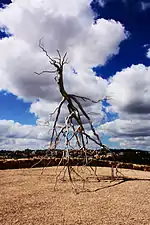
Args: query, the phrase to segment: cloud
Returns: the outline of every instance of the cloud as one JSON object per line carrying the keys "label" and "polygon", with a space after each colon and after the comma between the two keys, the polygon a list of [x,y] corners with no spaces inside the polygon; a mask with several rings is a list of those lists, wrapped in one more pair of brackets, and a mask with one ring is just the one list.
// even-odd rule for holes
{"label": "cloud", "polygon": [[131,67],[124,69],[120,72],[118,72],[111,78],[109,82],[110,82],[108,89],[109,97],[110,95],[113,99],[109,101],[116,112],[122,112],[130,114],[146,114],[150,113],[149,100],[150,102],[150,88],[149,90],[150,82],[150,67],[147,67],[142,64],[138,64],[140,65],[132,65]]}
{"label": "cloud", "polygon": [[[12,36],[0,40],[0,59],[1,63],[0,68],[0,89],[9,92],[26,101],[32,102],[30,112],[37,116],[37,124],[35,128],[25,127],[19,128],[13,121],[11,125],[15,129],[15,133],[18,128],[20,133],[13,137],[19,143],[24,143],[22,132],[33,129],[40,131],[39,124],[47,119],[49,112],[53,111],[61,98],[58,88],[54,79],[55,74],[50,75],[46,74],[39,76],[33,73],[53,69],[49,63],[47,58],[38,46],[39,39],[43,37],[42,41],[45,48],[53,58],[56,54],[56,49],[59,49],[62,54],[67,51],[70,62],[68,66],[64,68],[64,81],[66,90],[70,93],[88,97],[95,100],[104,97],[106,94],[108,82],[101,78],[97,78],[91,68],[98,65],[104,65],[108,60],[119,52],[119,44],[128,37],[128,35],[123,25],[119,22],[112,20],[99,19],[95,25],[92,21],[94,16],[90,7],[90,1],[86,0],[65,0],[60,2],[59,0],[15,0],[13,3],[0,10],[0,28],[8,31]],[[90,111],[99,112],[99,116],[91,117],[96,121],[100,121],[104,116],[101,105],[95,106],[88,104],[83,105]],[[64,108],[60,122],[64,120],[63,116],[67,113]],[[39,139],[35,130],[33,140]],[[78,73],[74,74],[73,69]]]}
{"label": "cloud", "polygon": [[[49,147],[50,138],[50,134],[52,130],[53,125],[53,121],[48,118],[47,122],[45,116],[47,116],[44,109],[42,113],[41,108],[40,106],[39,111],[37,105],[33,105],[32,110],[33,113],[33,111],[37,113],[38,116],[39,114],[39,119],[37,119],[37,124],[35,125],[23,125],[19,123],[12,120],[0,120],[0,149],[10,150],[14,150],[18,149],[21,150],[26,148],[39,149],[44,149]],[[93,122],[98,125],[100,122],[100,117],[101,119],[104,115],[100,114],[99,117],[93,115]],[[66,111],[64,111],[63,116],[60,117],[59,124],[57,125],[61,126],[58,128],[61,129],[62,125],[61,123],[64,122],[64,118]],[[89,125],[88,126],[87,121],[83,121],[84,124],[85,122],[85,128],[87,129],[87,133],[91,132]],[[62,139],[57,147],[60,148],[64,148],[64,139]],[[72,143],[72,147],[73,146],[77,143]]]}
{"label": "cloud", "polygon": [[147,51],[147,56],[146,54],[147,58],[149,58],[150,60],[150,47]]}
{"label": "cloud", "polygon": [[[104,8],[107,3],[111,2],[115,2],[117,0],[97,0],[97,1],[102,8]],[[119,0],[122,2],[125,4],[126,4],[128,0]]]}
{"label": "cloud", "polygon": [[113,121],[106,123],[99,128],[102,132],[106,134],[111,136],[110,141],[115,142],[120,142],[121,147],[126,146],[130,147],[143,148],[148,148],[150,143],[150,103],[149,105],[150,99],[150,92],[149,88],[150,84],[150,67],[147,67],[141,64],[137,65],[134,65],[121,71],[116,73],[113,77],[111,77],[109,81],[108,92],[111,97],[113,98],[109,100],[111,105],[107,107],[107,111],[110,112],[117,113],[119,118]]}
{"label": "cloud", "polygon": [[[37,125],[40,124],[44,124],[48,121],[53,121],[56,115],[57,114],[51,114],[54,112],[58,105],[56,102],[52,104],[47,101],[43,100],[35,102],[34,102],[31,104],[30,111],[32,113],[37,117]],[[98,126],[106,116],[105,112],[103,112],[102,107],[102,103],[92,104],[88,104],[88,100],[87,102],[82,101],[83,104],[82,104],[85,110],[91,118],[92,122]],[[65,120],[65,116],[66,118],[68,115],[68,111],[66,103],[62,108],[60,114],[60,116],[58,121],[60,125],[64,124]],[[91,129],[90,128],[88,124],[88,121],[84,118],[82,114],[81,113],[81,118],[83,123],[87,129]]]}
{"label": "cloud", "polygon": [[[90,69],[95,65],[104,65],[109,58],[118,53],[120,42],[127,38],[124,27],[118,22],[111,20],[110,21],[102,19],[98,20],[96,25],[93,24],[93,17],[91,9],[90,11],[89,1],[82,0],[78,1],[63,1],[63,4],[57,1],[38,1],[39,5],[36,1],[21,1],[16,0],[6,8],[1,10],[0,19],[1,26],[6,26],[13,37],[2,39],[0,42],[0,52],[1,66],[0,77],[2,81],[0,87],[18,96],[28,100],[34,100],[38,98],[53,101],[59,100],[59,94],[54,81],[54,76],[45,75],[38,78],[33,72],[49,68],[48,60],[43,53],[38,47],[38,42],[41,37],[44,37],[43,42],[45,47],[52,56],[56,55],[56,49],[58,48],[62,53],[67,51],[71,63],[65,71],[65,85],[71,90],[73,89],[76,94],[79,90],[82,95],[84,92],[80,90],[85,90],[87,85],[84,84],[85,78],[92,88],[94,86],[96,91],[99,91],[105,82],[97,82],[93,72]],[[78,76],[75,77],[72,71],[72,66],[78,72]],[[109,38],[111,34],[113,38]],[[92,90],[90,94],[92,95]]]}
{"label": "cloud", "polygon": [[99,5],[103,8],[103,6],[104,8],[106,3],[105,0],[98,0]]}
{"label": "cloud", "polygon": [[10,150],[23,149],[28,147],[33,148],[43,148],[46,146],[47,146],[49,140],[48,127],[41,126],[39,125],[35,126],[29,125],[23,125],[19,123],[15,122],[11,120],[0,120],[0,149],[8,149]]}
{"label": "cloud", "polygon": [[150,122],[146,121],[148,120],[143,120],[142,123],[140,121],[142,120],[129,120],[117,119],[114,121],[108,122],[103,125],[102,126],[105,132],[106,129],[106,132],[112,133],[113,137],[132,137],[143,137],[150,136]]}
{"label": "cloud", "polygon": [[123,138],[125,137],[121,138],[109,138],[110,143],[111,142],[115,142],[114,143],[116,142],[120,143],[120,147],[125,149],[129,148],[129,149],[133,148],[134,149],[139,149],[148,150],[149,152],[150,148],[149,149],[150,141],[150,137],[134,137],[136,138],[130,137]]}
{"label": "cloud", "polygon": [[141,9],[144,11],[148,9],[149,7],[150,9],[150,3],[148,2],[142,1],[141,4]]}
{"label": "cloud", "polygon": [[112,137],[108,139],[110,142],[119,143],[121,148],[132,148],[145,149],[149,149],[150,141],[150,124],[149,120],[144,120],[138,119],[130,120],[128,117],[128,120],[121,119],[117,119],[114,121],[108,122],[103,125],[101,125],[101,132],[110,136]]}

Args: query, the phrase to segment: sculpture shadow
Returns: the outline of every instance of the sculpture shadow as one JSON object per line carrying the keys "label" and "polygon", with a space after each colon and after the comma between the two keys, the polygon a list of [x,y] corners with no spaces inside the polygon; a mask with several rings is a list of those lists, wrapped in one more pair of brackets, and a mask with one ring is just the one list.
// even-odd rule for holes
{"label": "sculpture shadow", "polygon": [[119,182],[109,185],[107,185],[103,187],[97,188],[93,190],[89,190],[87,189],[88,190],[83,190],[78,193],[85,192],[96,192],[104,189],[111,188],[117,186],[126,182],[133,181],[150,181],[150,178],[136,178],[124,177],[120,177],[117,179],[112,180],[109,182],[113,182],[117,181]]}

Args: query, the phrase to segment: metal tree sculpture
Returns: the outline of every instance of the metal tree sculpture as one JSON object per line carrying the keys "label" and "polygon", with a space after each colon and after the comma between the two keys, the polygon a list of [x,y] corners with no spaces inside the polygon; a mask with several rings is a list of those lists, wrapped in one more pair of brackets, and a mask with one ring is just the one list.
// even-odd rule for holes
{"label": "metal tree sculpture", "polygon": [[[59,88],[60,93],[62,97],[62,99],[58,106],[55,110],[51,115],[55,115],[55,119],[53,125],[50,141],[49,151],[52,151],[56,149],[59,142],[60,142],[61,136],[65,136],[65,143],[66,147],[65,154],[61,159],[58,165],[62,164],[63,159],[64,161],[64,165],[60,172],[56,175],[56,184],[58,180],[63,171],[63,180],[67,171],[68,171],[68,175],[74,189],[75,189],[73,178],[73,174],[83,181],[84,185],[87,179],[83,177],[82,178],[81,173],[72,166],[70,160],[70,153],[69,149],[71,145],[71,141],[74,139],[76,142],[78,148],[83,154],[83,162],[84,166],[90,165],[87,154],[89,140],[94,143],[101,148],[105,149],[108,152],[109,149],[104,145],[102,143],[98,134],[95,129],[91,120],[88,114],[83,107],[81,101],[89,101],[92,103],[97,103],[102,100],[96,101],[92,100],[89,98],[76,95],[67,93],[64,86],[64,66],[68,64],[67,53],[65,53],[62,57],[58,49],[57,52],[57,57],[53,58],[49,55],[40,41],[39,44],[40,49],[45,53],[48,58],[49,62],[54,69],[55,70],[49,70],[38,73],[36,72],[37,75],[42,75],[40,74],[47,73],[56,74],[55,79]],[[57,126],[60,114],[62,107],[64,103],[68,110],[68,116],[65,117],[65,123],[59,130]],[[93,135],[87,134],[86,130],[82,121],[83,118],[87,120]],[[96,173],[96,170],[91,167],[89,167],[92,171],[97,180],[100,181]]]}

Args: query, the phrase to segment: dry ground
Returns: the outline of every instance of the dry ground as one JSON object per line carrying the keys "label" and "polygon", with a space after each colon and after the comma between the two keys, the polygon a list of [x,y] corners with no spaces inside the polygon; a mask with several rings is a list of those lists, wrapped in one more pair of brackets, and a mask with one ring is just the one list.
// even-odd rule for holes
{"label": "dry ground", "polygon": [[[44,172],[41,176],[41,169],[24,169],[0,171],[0,225],[55,225],[59,224],[66,225],[80,224],[87,225],[98,225],[103,224],[116,225],[114,224],[121,225],[125,224],[132,225],[150,225],[150,181],[145,179],[150,179],[150,172],[129,170],[122,169],[123,174],[127,176],[141,178],[145,180],[135,180],[125,182],[114,186],[115,182],[105,181],[98,182],[92,181],[88,185],[91,190],[97,189],[97,191],[89,192],[82,192],[79,194],[74,194],[70,183],[58,181],[56,192],[54,191],[55,173],[56,168],[45,168]],[[99,168],[97,173],[108,175],[110,168]]]}

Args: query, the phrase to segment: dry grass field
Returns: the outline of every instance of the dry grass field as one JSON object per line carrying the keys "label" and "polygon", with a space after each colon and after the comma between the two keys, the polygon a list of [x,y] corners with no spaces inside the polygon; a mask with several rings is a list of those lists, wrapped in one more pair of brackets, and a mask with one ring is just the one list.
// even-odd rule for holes
{"label": "dry grass field", "polygon": [[[132,225],[150,225],[150,172],[129,170],[121,169],[122,173],[126,176],[134,178],[139,178],[139,180],[132,180],[116,185],[118,181],[111,182],[109,181],[103,181],[97,182],[92,180],[87,184],[91,191],[92,192],[82,192],[79,194],[75,194],[72,189],[70,182],[58,182],[56,190],[54,192],[55,176],[55,172],[56,168],[53,167],[49,168],[45,168],[41,176],[41,168],[31,169],[5,170],[0,172],[0,225],[60,225],[77,225],[81,224],[86,225],[121,225],[125,224]],[[110,172],[110,168],[98,168],[98,174],[108,175]]]}

